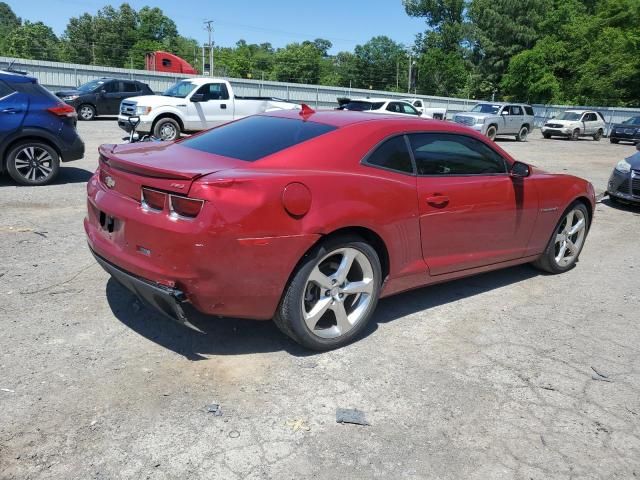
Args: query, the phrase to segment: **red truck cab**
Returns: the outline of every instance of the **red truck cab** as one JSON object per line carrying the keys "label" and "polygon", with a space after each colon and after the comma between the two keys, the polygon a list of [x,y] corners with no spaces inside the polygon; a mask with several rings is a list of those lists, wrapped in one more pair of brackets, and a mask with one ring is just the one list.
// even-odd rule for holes
{"label": "red truck cab", "polygon": [[146,70],[152,71],[163,72],[187,74],[197,74],[197,71],[185,60],[173,54],[162,51],[157,51],[146,54]]}

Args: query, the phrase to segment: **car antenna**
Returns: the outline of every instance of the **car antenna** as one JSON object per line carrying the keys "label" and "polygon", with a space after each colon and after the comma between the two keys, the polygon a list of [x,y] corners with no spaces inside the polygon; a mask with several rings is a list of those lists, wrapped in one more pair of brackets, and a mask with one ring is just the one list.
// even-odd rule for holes
{"label": "car antenna", "polygon": [[316,113],[316,111],[306,104],[302,102],[301,107],[300,115],[305,119],[309,116],[315,113]]}

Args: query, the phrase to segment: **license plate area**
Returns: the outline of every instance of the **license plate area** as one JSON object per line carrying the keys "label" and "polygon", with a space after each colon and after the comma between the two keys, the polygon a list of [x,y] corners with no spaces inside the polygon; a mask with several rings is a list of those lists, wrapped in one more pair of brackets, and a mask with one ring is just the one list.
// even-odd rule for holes
{"label": "license plate area", "polygon": [[101,228],[105,231],[109,233],[113,233],[117,228],[119,221],[115,217],[108,215],[104,212],[100,211],[99,214],[99,221]]}

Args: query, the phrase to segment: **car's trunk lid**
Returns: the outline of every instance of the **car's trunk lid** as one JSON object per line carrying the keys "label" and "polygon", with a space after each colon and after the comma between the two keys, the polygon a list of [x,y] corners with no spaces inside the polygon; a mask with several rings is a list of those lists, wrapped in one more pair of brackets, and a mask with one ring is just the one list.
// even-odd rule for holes
{"label": "car's trunk lid", "polygon": [[190,149],[177,144],[165,142],[142,142],[138,144],[124,145],[103,145],[99,148],[100,158],[101,180],[108,188],[135,199],[139,199],[141,186],[187,195],[193,182],[200,177],[220,171],[237,167],[245,162]]}

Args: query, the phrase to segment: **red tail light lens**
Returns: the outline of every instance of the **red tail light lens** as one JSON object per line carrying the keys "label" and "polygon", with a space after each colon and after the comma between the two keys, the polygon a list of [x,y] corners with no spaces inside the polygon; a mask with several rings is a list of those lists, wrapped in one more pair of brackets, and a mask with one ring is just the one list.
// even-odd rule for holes
{"label": "red tail light lens", "polygon": [[195,218],[200,212],[205,201],[187,198],[185,197],[170,195],[170,205],[171,213],[182,217],[191,218]]}
{"label": "red tail light lens", "polygon": [[141,201],[142,207],[146,209],[150,209],[160,211],[164,210],[167,195],[166,193],[144,187],[142,189],[142,196]]}
{"label": "red tail light lens", "polygon": [[69,117],[76,117],[77,115],[75,108],[67,104],[61,103],[47,109],[51,113],[58,116]]}

